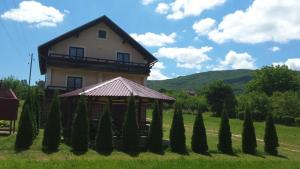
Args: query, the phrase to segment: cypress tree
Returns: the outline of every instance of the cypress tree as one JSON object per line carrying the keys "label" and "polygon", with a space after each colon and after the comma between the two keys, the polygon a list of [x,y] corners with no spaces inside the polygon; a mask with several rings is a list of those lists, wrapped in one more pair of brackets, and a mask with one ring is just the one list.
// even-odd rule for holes
{"label": "cypress tree", "polygon": [[183,154],[187,153],[186,146],[186,141],[184,124],[183,120],[182,113],[181,105],[176,104],[172,123],[170,131],[170,141],[171,151],[174,152],[178,153]]}
{"label": "cypress tree", "polygon": [[265,129],[265,134],[264,138],[265,146],[264,148],[266,153],[270,154],[271,155],[278,155],[277,147],[279,147],[278,138],[276,128],[274,124],[273,118],[271,113],[268,113],[266,120]]}
{"label": "cypress tree", "polygon": [[252,117],[250,112],[247,110],[245,114],[243,126],[242,139],[242,149],[244,153],[253,154],[256,152],[256,148],[257,146],[255,130],[253,123]]}
{"label": "cypress tree", "polygon": [[23,106],[21,116],[19,121],[18,130],[16,137],[15,146],[15,150],[18,151],[29,149],[33,142],[34,135],[33,130],[34,132],[33,128],[31,115],[32,115],[30,111],[30,105],[28,96]]}
{"label": "cypress tree", "polygon": [[150,127],[150,131],[148,137],[148,150],[151,152],[158,153],[162,153],[163,151],[163,138],[162,123],[160,111],[159,103],[156,101],[154,103],[154,109],[152,113],[152,119]]}
{"label": "cypress tree", "polygon": [[198,113],[195,120],[193,128],[193,132],[191,146],[193,151],[197,153],[205,154],[209,153],[207,152],[208,150],[207,139],[205,126],[204,124],[201,110],[198,110]]}
{"label": "cypress tree", "polygon": [[131,153],[138,153],[139,151],[139,147],[138,126],[136,116],[136,111],[135,100],[133,95],[132,94],[129,98],[127,106],[127,110],[125,114],[125,117],[122,132],[122,145],[123,151]]}
{"label": "cypress tree", "polygon": [[87,113],[87,106],[86,99],[83,97],[85,96],[80,96],[76,109],[74,118],[73,120],[71,138],[71,143],[72,151],[76,153],[84,153],[88,151],[89,139],[89,121]]}
{"label": "cypress tree", "polygon": [[53,98],[50,110],[50,112],[48,115],[44,133],[43,142],[42,141],[43,150],[51,152],[57,151],[60,143],[61,135],[61,115],[59,98],[58,97],[56,92]]}
{"label": "cypress tree", "polygon": [[35,107],[36,113],[35,112],[36,118],[36,135],[40,134],[39,133],[40,125],[40,101],[39,90],[40,89],[36,88],[35,93],[35,101],[36,99],[35,103]]}
{"label": "cypress tree", "polygon": [[221,122],[219,131],[218,140],[219,138],[218,148],[222,153],[229,154],[233,154],[232,145],[231,134],[229,120],[228,115],[225,108],[221,116]]}
{"label": "cypress tree", "polygon": [[113,149],[113,141],[112,126],[112,122],[110,108],[110,100],[109,103],[105,105],[104,112],[100,119],[99,119],[97,132],[96,139],[96,151],[99,153],[111,153]]}
{"label": "cypress tree", "polygon": [[38,128],[37,130],[36,114],[36,104],[35,91],[31,88],[29,88],[29,98],[28,100],[29,104],[29,108],[31,115],[30,115],[32,123],[33,129],[32,127],[33,131],[33,139],[35,139],[37,135],[37,132]]}

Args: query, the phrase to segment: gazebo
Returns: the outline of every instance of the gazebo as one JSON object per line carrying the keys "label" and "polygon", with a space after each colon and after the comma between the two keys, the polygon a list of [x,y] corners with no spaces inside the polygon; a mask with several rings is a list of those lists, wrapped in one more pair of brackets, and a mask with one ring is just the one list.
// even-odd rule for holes
{"label": "gazebo", "polygon": [[[140,136],[147,136],[149,128],[146,119],[146,106],[156,100],[158,101],[161,106],[164,103],[172,104],[175,100],[175,99],[166,95],[151,89],[127,79],[122,77],[118,77],[113,79],[100,83],[89,86],[79,89],[60,95],[61,100],[62,104],[63,120],[64,135],[67,136],[71,133],[70,132],[72,121],[79,96],[84,95],[87,99],[87,104],[90,120],[91,140],[96,136],[92,133],[95,133],[97,128],[97,124],[103,110],[104,105],[108,103],[109,98],[112,102],[111,108],[113,127],[114,137],[120,137],[124,118],[127,107],[127,100],[129,96],[133,95],[136,101],[137,119],[139,126]],[[162,113],[162,109],[160,112]]]}

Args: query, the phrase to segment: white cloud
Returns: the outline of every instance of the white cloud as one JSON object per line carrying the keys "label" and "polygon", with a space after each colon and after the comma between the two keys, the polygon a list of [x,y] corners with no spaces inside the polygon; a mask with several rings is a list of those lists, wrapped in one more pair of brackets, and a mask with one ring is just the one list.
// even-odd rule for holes
{"label": "white cloud", "polygon": [[154,2],[156,0],[142,0],[142,4],[144,5],[148,5]]}
{"label": "white cloud", "polygon": [[160,14],[167,14],[168,11],[170,7],[168,4],[164,3],[159,3],[156,8],[155,11]]}
{"label": "white cloud", "polygon": [[161,62],[157,62],[152,68],[150,73],[149,80],[162,80],[169,79],[169,77],[165,75],[160,71],[163,69],[165,69],[165,67],[163,63]]}
{"label": "white cloud", "polygon": [[231,50],[226,54],[225,59],[220,61],[218,66],[217,66],[212,69],[217,70],[235,69],[254,69],[256,68],[255,63],[255,59],[249,54],[245,52],[246,53],[238,53],[234,51]]}
{"label": "white cloud", "polygon": [[268,49],[271,51],[274,52],[280,51],[280,48],[278,46],[274,46]]}
{"label": "white cloud", "polygon": [[250,7],[244,11],[238,10],[233,13],[226,15],[218,26],[218,28],[211,31],[208,35],[210,39],[218,43],[223,43],[229,41],[254,44],[264,42],[270,41],[283,43],[292,40],[300,40],[300,5],[299,0],[254,0]]}
{"label": "white cloud", "polygon": [[281,62],[273,63],[273,65],[284,65],[288,66],[288,68],[293,70],[300,71],[300,58],[289,58],[291,59],[287,59],[285,62]]}
{"label": "white cloud", "polygon": [[214,7],[223,5],[225,2],[225,0],[210,0],[206,1],[202,0],[174,0],[174,2],[167,4],[168,8],[167,10],[163,10],[165,11],[161,14],[166,14],[168,19],[173,19],[175,20],[182,19],[188,16],[199,16],[203,11],[213,9]]}
{"label": "white cloud", "polygon": [[19,22],[25,22],[38,27],[53,27],[57,25],[59,23],[63,22],[64,16],[65,14],[57,9],[53,7],[49,6],[45,6],[39,2],[33,1],[22,1],[17,8],[7,11],[1,15],[1,18],[6,19],[13,20]]}
{"label": "white cloud", "polygon": [[176,41],[175,39],[177,35],[175,34],[177,33],[172,33],[168,35],[167,35],[163,33],[157,34],[149,32],[148,32],[144,34],[138,34],[134,33],[130,34],[134,39],[146,46],[153,47],[157,47],[166,46],[164,45],[175,43]]}
{"label": "white cloud", "polygon": [[193,28],[198,35],[206,35],[212,30],[215,25],[215,21],[216,22],[214,19],[210,18],[206,18],[201,20],[200,20],[196,22],[193,24]]}
{"label": "white cloud", "polygon": [[177,67],[181,67],[191,69],[201,69],[203,63],[210,60],[210,57],[206,54],[214,48],[206,46],[200,48],[196,48],[192,46],[188,46],[190,47],[182,48],[174,47],[169,48],[163,47],[158,49],[158,51],[154,54],[158,57],[162,57],[170,59],[172,59],[177,63]]}

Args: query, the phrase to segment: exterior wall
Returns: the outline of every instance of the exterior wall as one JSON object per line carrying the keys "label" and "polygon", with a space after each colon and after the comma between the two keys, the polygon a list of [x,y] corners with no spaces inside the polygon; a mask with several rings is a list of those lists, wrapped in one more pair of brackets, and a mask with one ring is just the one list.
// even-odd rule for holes
{"label": "exterior wall", "polygon": [[[116,60],[116,55],[117,51],[129,53],[130,55],[130,62],[147,63],[147,62],[142,55],[129,44],[128,44],[117,34],[112,30],[104,23],[100,23],[93,27],[87,29],[81,32],[78,36],[74,36],[70,38],[64,40],[52,46],[49,53],[69,54],[69,47],[71,46],[84,48],[84,53],[85,57],[101,58],[104,59]],[[102,39],[98,38],[98,30],[107,30],[107,39]]]}
{"label": "exterior wall", "polygon": [[124,73],[115,73],[105,72],[91,71],[80,69],[70,69],[66,68],[50,67],[52,68],[46,71],[50,70],[51,72],[51,81],[46,83],[48,83],[50,87],[51,86],[59,86],[66,87],[67,83],[67,76],[71,76],[82,77],[83,79],[83,87],[86,86],[105,81],[109,80],[116,77],[121,76],[128,79],[140,84],[145,85],[144,83],[144,79],[148,77],[145,75],[126,74]]}

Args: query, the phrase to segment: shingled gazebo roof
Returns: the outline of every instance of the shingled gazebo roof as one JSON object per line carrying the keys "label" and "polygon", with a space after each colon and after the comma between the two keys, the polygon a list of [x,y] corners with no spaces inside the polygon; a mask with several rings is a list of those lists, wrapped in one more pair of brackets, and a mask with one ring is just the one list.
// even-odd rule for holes
{"label": "shingled gazebo roof", "polygon": [[125,78],[121,77],[118,77],[107,81],[92,85],[79,89],[60,95],[60,97],[68,97],[84,95],[86,96],[103,97],[127,97],[131,95],[142,98],[151,99],[163,100],[164,101],[171,102],[175,101],[175,99],[164,94],[163,94],[139,84]]}

